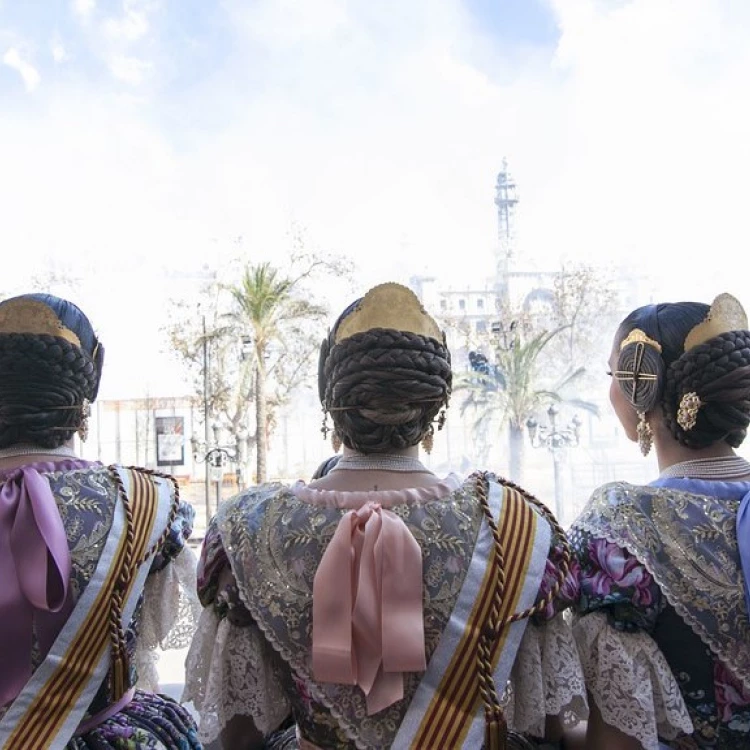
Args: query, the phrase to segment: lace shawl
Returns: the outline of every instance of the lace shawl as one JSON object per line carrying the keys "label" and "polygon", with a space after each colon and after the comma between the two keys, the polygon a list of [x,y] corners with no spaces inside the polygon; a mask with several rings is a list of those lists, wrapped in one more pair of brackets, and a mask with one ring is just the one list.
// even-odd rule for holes
{"label": "lace shawl", "polygon": [[750,689],[750,624],[744,598],[744,587],[738,553],[735,528],[738,501],[666,488],[642,487],[619,482],[606,485],[597,490],[573,526],[573,534],[580,529],[625,549],[644,565],[671,605],[718,658],[727,665],[746,687]]}
{"label": "lace shawl", "polygon": [[[341,509],[313,507],[281,486],[251,491],[226,504],[221,516],[207,533],[199,572],[199,593],[205,608],[188,656],[185,700],[192,700],[201,715],[200,730],[203,742],[211,742],[234,715],[251,716],[259,730],[265,733],[277,728],[292,709],[313,742],[324,733],[329,741],[357,747],[388,747],[421,675],[407,675],[406,698],[374,716],[367,716],[363,698],[350,685],[319,685],[310,676],[309,657],[311,584],[318,560],[341,515]],[[570,726],[588,715],[582,673],[572,633],[555,608],[527,627],[514,671],[506,703],[511,725],[542,737],[546,713],[561,714]],[[392,506],[409,525],[423,549],[425,580],[425,627],[428,656],[435,648],[464,578],[468,558],[482,515],[467,484],[439,501]],[[261,630],[252,610],[260,606],[275,614],[277,624],[290,630],[283,638],[267,625]],[[539,596],[545,596],[554,577],[551,571],[542,584]],[[575,593],[575,583],[566,582],[566,591]],[[229,571],[228,556],[238,579]],[[550,552],[553,572],[556,550]],[[569,605],[559,599],[559,609]],[[548,629],[543,618],[552,618]]]}

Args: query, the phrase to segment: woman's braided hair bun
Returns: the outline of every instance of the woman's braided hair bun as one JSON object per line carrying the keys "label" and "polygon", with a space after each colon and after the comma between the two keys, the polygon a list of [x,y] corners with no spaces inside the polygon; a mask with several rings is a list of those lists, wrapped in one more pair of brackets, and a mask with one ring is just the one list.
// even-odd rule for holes
{"label": "woman's braided hair bun", "polygon": [[89,321],[75,305],[50,295],[24,295],[0,303],[0,448],[26,442],[49,448],[58,447],[71,438],[80,427],[85,416],[86,404],[96,398],[103,359],[103,349],[94,335]]}
{"label": "woman's braided hair bun", "polygon": [[406,287],[390,283],[377,286],[348,308],[336,324],[321,349],[320,394],[324,408],[331,413],[335,428],[345,445],[363,453],[375,453],[417,445],[431,428],[433,422],[448,402],[452,386],[451,362],[444,335],[435,322],[424,310],[416,295]]}
{"label": "woman's braided hair bun", "polygon": [[[750,420],[750,330],[729,330],[690,348],[668,368],[662,403],[666,422],[674,437],[685,446],[699,449],[724,439],[731,447],[738,447],[744,440]],[[688,399],[697,399],[697,410],[687,430],[685,420],[677,418]]]}

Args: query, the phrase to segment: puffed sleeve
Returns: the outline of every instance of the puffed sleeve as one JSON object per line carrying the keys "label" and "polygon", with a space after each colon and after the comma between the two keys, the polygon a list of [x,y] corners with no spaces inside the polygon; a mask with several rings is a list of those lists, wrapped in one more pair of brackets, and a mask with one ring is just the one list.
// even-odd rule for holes
{"label": "puffed sleeve", "polygon": [[588,717],[587,697],[582,668],[570,623],[565,614],[578,599],[578,568],[574,558],[568,562],[570,566],[561,584],[559,572],[563,568],[563,549],[560,539],[553,535],[544,573],[536,603],[541,609],[527,624],[514,664],[504,699],[506,719],[510,728],[518,732],[536,737],[544,737],[546,716],[558,716],[565,727],[573,727]]}
{"label": "puffed sleeve", "polygon": [[212,522],[204,540],[197,576],[197,590],[203,608],[186,661],[186,686],[181,700],[192,702],[199,715],[199,736],[206,745],[213,742],[232,718],[238,716],[251,718],[259,731],[266,735],[278,728],[290,714],[291,708],[283,687],[281,676],[282,665],[242,602],[216,525]]}
{"label": "puffed sleeve", "polygon": [[658,738],[673,739],[682,733],[692,733],[693,727],[678,684],[664,656],[650,634],[665,603],[659,588],[646,568],[625,548],[581,530],[575,530],[571,539],[580,570],[580,596],[576,605],[573,630],[578,645],[588,689],[607,724],[617,727],[640,742],[646,750],[658,750]]}
{"label": "puffed sleeve", "polygon": [[200,607],[196,592],[196,556],[186,543],[192,533],[195,510],[189,503],[180,502],[177,512],[164,541],[154,558],[145,585],[135,659],[139,688],[151,691],[158,691],[158,650],[187,648],[197,625]]}

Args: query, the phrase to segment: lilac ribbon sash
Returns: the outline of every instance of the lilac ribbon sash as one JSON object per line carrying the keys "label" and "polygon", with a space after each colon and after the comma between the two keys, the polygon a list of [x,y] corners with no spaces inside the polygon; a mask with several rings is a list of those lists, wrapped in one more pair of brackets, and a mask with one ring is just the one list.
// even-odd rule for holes
{"label": "lilac ribbon sash", "polygon": [[32,634],[36,632],[39,648],[46,654],[70,611],[69,584],[72,564],[64,526],[48,481],[36,469],[27,466],[10,472],[0,487],[0,570],[2,574],[0,591],[0,708],[14,700],[32,675]]}

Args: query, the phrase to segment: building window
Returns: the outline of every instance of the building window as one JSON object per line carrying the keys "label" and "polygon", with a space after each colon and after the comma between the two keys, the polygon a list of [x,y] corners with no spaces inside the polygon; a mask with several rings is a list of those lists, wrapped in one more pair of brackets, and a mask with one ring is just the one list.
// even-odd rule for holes
{"label": "building window", "polygon": [[484,308],[484,300],[483,298],[479,298],[477,301],[477,307],[479,310],[483,310]]}
{"label": "building window", "polygon": [[443,298],[440,301],[440,307],[441,311],[445,311],[447,308],[447,300]]}
{"label": "building window", "polygon": [[476,332],[480,334],[483,334],[487,332],[487,325],[486,321],[482,320],[478,320],[476,324]]}
{"label": "building window", "polygon": [[458,305],[460,310],[463,311],[466,309],[466,303],[464,299],[459,299]]}

